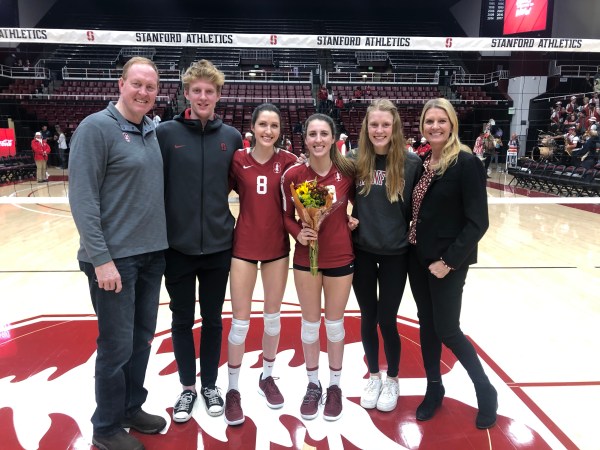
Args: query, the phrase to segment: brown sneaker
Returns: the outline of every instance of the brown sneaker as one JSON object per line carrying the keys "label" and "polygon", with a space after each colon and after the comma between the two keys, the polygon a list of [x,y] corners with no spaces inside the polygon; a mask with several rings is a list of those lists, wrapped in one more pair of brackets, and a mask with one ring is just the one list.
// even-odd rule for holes
{"label": "brown sneaker", "polygon": [[225,411],[224,415],[225,421],[228,425],[240,425],[245,421],[245,417],[241,405],[241,397],[239,391],[233,389],[227,392],[225,402]]}
{"label": "brown sneaker", "polygon": [[137,439],[122,429],[119,429],[115,434],[108,436],[93,435],[92,444],[101,450],[110,450],[114,449],[129,450],[144,450],[145,448],[143,444]]}
{"label": "brown sneaker", "polygon": [[307,390],[302,403],[300,410],[302,418],[307,420],[314,419],[318,414],[319,408],[319,404],[321,399],[322,393],[322,389],[320,383],[317,385],[314,383],[310,382],[307,387]]}
{"label": "brown sneaker", "polygon": [[325,420],[332,421],[338,420],[342,415],[342,392],[338,385],[331,385],[327,390],[324,411],[323,415]]}
{"label": "brown sneaker", "polygon": [[284,403],[284,398],[276,385],[272,376],[267,377],[263,381],[262,374],[259,378],[259,384],[258,393],[264,397],[268,406],[273,409],[278,409],[283,407]]}

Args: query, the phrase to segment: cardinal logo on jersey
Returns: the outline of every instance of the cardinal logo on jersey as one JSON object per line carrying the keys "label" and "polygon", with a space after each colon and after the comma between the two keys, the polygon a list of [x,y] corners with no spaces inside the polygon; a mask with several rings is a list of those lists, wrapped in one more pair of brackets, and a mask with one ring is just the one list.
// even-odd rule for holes
{"label": "cardinal logo on jersey", "polygon": [[336,172],[335,177],[334,175],[335,181],[340,182],[342,179],[342,177],[340,173],[338,172]]}
{"label": "cardinal logo on jersey", "polygon": [[273,165],[273,172],[277,174],[281,173],[281,163],[279,162],[275,162]]}

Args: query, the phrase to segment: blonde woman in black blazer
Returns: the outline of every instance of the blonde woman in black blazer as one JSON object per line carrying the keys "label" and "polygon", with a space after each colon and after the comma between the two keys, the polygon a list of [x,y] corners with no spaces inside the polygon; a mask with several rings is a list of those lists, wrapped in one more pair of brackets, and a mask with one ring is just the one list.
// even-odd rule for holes
{"label": "blonde woman in black blazer", "polygon": [[463,289],[469,266],[477,261],[477,244],[488,228],[488,217],[485,168],[477,157],[460,149],[461,144],[458,137],[458,121],[456,113],[450,102],[442,98],[429,100],[425,105],[420,120],[420,131],[431,146],[431,151],[424,155],[424,172],[413,192],[412,221],[409,233],[410,250],[409,269],[409,280],[418,310],[422,354],[428,383],[424,400],[417,409],[416,416],[418,420],[430,420],[441,403],[445,393],[441,378],[440,364],[442,343],[451,350],[466,370],[474,384],[479,408],[476,420],[476,427],[483,429],[492,427],[496,422],[497,394],[485,373],[473,346],[460,329],[460,315]]}

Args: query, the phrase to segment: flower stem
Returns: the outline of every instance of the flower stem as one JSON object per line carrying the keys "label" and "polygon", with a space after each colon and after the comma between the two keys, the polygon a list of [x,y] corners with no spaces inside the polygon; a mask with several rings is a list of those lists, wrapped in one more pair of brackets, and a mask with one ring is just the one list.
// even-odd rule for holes
{"label": "flower stem", "polygon": [[309,253],[310,269],[311,275],[316,276],[318,273],[318,242],[319,241],[315,240],[314,241],[310,241],[309,248]]}

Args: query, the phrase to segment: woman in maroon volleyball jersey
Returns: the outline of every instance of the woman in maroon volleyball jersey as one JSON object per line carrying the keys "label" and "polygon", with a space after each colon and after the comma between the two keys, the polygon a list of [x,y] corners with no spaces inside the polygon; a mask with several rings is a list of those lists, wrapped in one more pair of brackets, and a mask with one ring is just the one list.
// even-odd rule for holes
{"label": "woman in maroon volleyball jersey", "polygon": [[240,209],[234,233],[233,252],[230,274],[230,280],[233,316],[231,329],[228,339],[228,363],[229,383],[225,407],[225,421],[230,425],[242,424],[245,419],[242,408],[238,380],[245,347],[245,339],[249,328],[252,297],[256,282],[259,262],[264,294],[263,372],[258,382],[258,392],[265,397],[267,405],[272,408],[282,408],[284,400],[272,377],[272,373],[280,335],[280,309],[289,269],[289,237],[284,227],[281,206],[282,202],[280,185],[283,172],[297,161],[295,155],[277,147],[281,133],[281,117],[279,109],[271,104],[261,104],[254,111],[252,117],[253,146],[238,151],[234,154],[230,171],[231,186],[239,195]]}
{"label": "woman in maroon volleyball jersey", "polygon": [[[323,415],[326,420],[337,420],[342,415],[342,397],[339,385],[342,366],[344,343],[344,329],[343,322],[344,312],[350,293],[354,267],[354,258],[351,239],[351,231],[358,221],[354,218],[350,223],[347,213],[347,206],[354,196],[354,163],[340,154],[335,145],[335,127],[331,117],[321,114],[314,114],[307,119],[305,129],[305,143],[309,156],[308,163],[293,166],[285,172],[282,182],[285,224],[287,230],[296,240],[293,265],[295,284],[302,312],[302,327],[301,335],[308,379],[308,387],[300,409],[303,419],[314,419],[318,414],[322,391],[318,376],[318,367],[320,351],[319,332],[321,321],[321,298],[324,294],[325,322],[330,373],[330,381]],[[303,182],[317,179],[318,185],[326,186],[333,195],[333,210],[320,226],[318,233],[295,218],[295,208],[290,189],[291,182],[297,187]],[[319,271],[316,277],[310,273],[308,241],[319,239],[318,265]]]}

